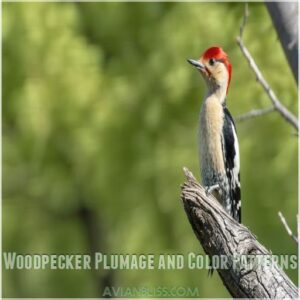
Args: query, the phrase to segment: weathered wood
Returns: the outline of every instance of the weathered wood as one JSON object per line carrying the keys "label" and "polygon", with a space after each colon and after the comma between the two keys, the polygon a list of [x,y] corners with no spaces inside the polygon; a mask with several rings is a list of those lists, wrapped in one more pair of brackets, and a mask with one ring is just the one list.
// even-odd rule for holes
{"label": "weathered wood", "polygon": [[[185,210],[191,225],[197,238],[200,242],[205,252],[210,256],[217,255],[224,255],[233,263],[234,256],[245,255],[272,255],[257,240],[250,230],[230,217],[214,197],[210,195],[206,195],[205,190],[196,180],[190,171],[184,169],[187,180],[182,187],[182,193],[181,195]],[[233,297],[244,298],[298,298],[298,289],[281,269],[277,265],[273,266],[263,264],[255,265],[251,269],[240,268],[218,269],[218,272],[225,286]]]}

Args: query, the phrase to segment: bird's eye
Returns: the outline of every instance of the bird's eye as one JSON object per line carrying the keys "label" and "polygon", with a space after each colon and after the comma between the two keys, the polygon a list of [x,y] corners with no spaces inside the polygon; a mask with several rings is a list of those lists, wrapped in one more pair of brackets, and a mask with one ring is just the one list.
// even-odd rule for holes
{"label": "bird's eye", "polygon": [[209,65],[213,66],[215,64],[215,60],[216,59],[212,58],[210,59],[209,60]]}

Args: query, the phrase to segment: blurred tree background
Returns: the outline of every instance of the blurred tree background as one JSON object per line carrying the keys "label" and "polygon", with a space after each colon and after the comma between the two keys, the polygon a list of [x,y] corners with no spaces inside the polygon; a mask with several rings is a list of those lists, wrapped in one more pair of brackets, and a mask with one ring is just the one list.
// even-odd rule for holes
{"label": "blurred tree background", "polygon": [[[233,76],[227,104],[234,116],[250,110],[269,106],[269,100],[255,79],[235,42],[243,14],[244,4],[238,3],[3,3],[3,250],[29,254],[42,253],[89,253],[97,251],[108,253],[176,253],[203,252],[193,233],[180,201],[180,184],[184,181],[182,166],[188,166],[199,179],[197,143],[198,115],[204,91],[204,83],[195,70],[186,62],[186,58],[197,58],[208,46],[221,45],[230,56],[233,67]],[[280,222],[277,213],[281,210],[292,228],[296,229],[297,197],[297,140],[292,129],[276,112],[237,125],[241,151],[241,176],[242,182],[243,222],[273,254],[297,254],[297,249]],[[139,270],[104,271],[3,270],[3,297],[101,297],[105,285],[141,287],[176,286],[199,287],[200,297],[229,297],[217,274],[211,278],[207,278],[207,270],[194,270],[185,269],[177,271]],[[251,16],[245,32],[245,41],[266,78],[285,105],[296,114],[297,110],[297,88],[264,4],[256,3],[249,6]],[[287,270],[288,275],[297,283],[297,270]]]}

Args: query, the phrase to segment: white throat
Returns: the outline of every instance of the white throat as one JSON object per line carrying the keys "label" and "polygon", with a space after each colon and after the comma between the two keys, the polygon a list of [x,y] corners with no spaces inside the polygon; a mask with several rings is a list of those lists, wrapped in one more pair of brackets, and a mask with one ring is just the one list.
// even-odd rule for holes
{"label": "white throat", "polygon": [[222,105],[225,101],[226,95],[227,94],[228,76],[227,70],[223,69],[225,68],[223,64],[220,64],[219,68],[221,68],[221,71],[212,77],[203,76],[207,87],[207,93],[205,98],[210,98],[208,97],[212,96],[217,99]]}

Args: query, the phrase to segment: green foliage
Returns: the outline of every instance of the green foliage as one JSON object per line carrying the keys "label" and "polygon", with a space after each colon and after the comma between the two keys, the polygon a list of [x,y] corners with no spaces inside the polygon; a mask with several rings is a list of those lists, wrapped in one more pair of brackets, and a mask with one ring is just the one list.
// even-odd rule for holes
{"label": "green foliage", "polygon": [[[204,85],[196,72],[186,62],[186,58],[196,58],[210,45],[220,44],[230,56],[233,66],[233,76],[227,104],[233,115],[269,105],[269,100],[255,79],[235,42],[243,12],[243,3],[45,3],[38,4],[4,3],[3,9],[3,251],[16,251],[22,253],[88,253],[93,250],[109,253],[175,253],[202,252],[188,222],[179,199],[180,185],[184,181],[182,167],[187,165],[198,178],[197,123]],[[278,210],[283,212],[292,228],[296,228],[297,196],[297,139],[292,135],[293,130],[277,113],[237,124],[241,150],[243,221],[274,254],[297,254],[297,249],[286,233],[277,215]],[[297,89],[266,10],[263,4],[250,4],[251,15],[245,34],[245,41],[261,69],[280,99],[296,114],[297,108]],[[87,271],[4,271],[4,297],[100,297],[97,280],[108,274],[98,271],[98,275]],[[117,271],[113,273],[113,284],[117,286],[180,286],[199,287],[202,297],[227,297],[228,294],[217,275],[208,280],[206,270],[184,270],[178,271]],[[89,222],[84,218],[86,212],[90,213],[88,220],[96,220],[98,231],[96,247],[91,241]],[[297,271],[287,271],[293,280],[297,282]]]}

